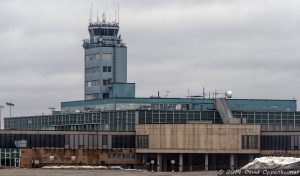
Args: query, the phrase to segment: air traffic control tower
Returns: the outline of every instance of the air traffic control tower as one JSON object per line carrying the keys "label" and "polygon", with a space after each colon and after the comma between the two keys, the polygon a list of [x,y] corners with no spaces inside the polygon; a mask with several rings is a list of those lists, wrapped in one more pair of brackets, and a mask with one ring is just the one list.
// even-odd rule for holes
{"label": "air traffic control tower", "polygon": [[135,97],[135,83],[127,83],[127,49],[126,44],[122,42],[121,35],[118,34],[119,30],[119,22],[107,22],[104,14],[102,20],[102,21],[97,20],[97,22],[90,22],[88,29],[90,35],[90,39],[83,39],[83,47],[85,51],[85,90],[85,100],[101,99],[114,98],[131,98]]}

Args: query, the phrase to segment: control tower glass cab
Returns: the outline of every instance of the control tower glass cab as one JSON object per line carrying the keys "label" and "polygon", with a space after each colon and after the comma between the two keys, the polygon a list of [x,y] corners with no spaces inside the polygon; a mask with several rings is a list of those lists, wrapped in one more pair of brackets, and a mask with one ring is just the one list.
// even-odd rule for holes
{"label": "control tower glass cab", "polygon": [[83,47],[85,51],[85,100],[98,99],[105,99],[111,97],[109,93],[113,83],[127,83],[127,49],[126,44],[122,42],[121,35],[119,35],[119,24],[115,22],[110,22],[102,21],[102,22],[89,23],[88,30],[90,35],[89,39],[83,39]]}

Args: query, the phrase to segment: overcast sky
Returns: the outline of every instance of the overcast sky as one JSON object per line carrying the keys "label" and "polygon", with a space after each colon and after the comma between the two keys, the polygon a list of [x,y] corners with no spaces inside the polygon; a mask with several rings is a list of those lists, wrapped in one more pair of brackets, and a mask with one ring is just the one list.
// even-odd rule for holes
{"label": "overcast sky", "polygon": [[[128,47],[128,82],[136,82],[136,96],[141,97],[148,97],[156,94],[159,89],[162,96],[166,90],[170,90],[169,97],[186,97],[188,88],[193,96],[200,94],[204,85],[207,91],[217,91],[233,90],[233,98],[299,99],[300,83],[300,0],[284,0],[221,0],[217,1],[211,0],[184,1],[180,0],[161,1],[145,0],[120,0],[120,31],[124,41]],[[0,8],[0,105],[9,102],[14,103],[13,116],[46,114],[50,113],[49,107],[55,107],[59,109],[61,101],[83,100],[84,52],[81,39],[88,38],[87,28],[91,1],[83,0],[0,0]],[[93,0],[94,18],[98,7],[99,13],[106,12],[108,19],[115,20],[116,0]],[[9,109],[6,105],[1,114],[9,117]]]}

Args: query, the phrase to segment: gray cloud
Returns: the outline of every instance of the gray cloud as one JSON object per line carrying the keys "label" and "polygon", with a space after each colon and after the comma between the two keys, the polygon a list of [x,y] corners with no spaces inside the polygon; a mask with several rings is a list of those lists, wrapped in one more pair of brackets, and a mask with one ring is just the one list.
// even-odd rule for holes
{"label": "gray cloud", "polygon": [[[270,0],[236,1],[214,1],[210,0],[196,1],[178,1],[122,0],[120,4],[120,12],[121,34],[128,47],[128,81],[137,83],[137,96],[147,97],[159,91],[171,90],[170,96],[177,97],[183,97],[187,95],[187,88],[193,94],[200,94],[203,85],[210,91],[219,91],[232,90],[235,98],[273,98],[284,99],[299,98],[300,81],[299,76],[300,56],[300,22],[299,1]],[[82,39],[88,37],[87,27],[89,15],[90,2],[79,0],[62,0],[58,1],[42,0],[15,1],[11,0],[1,0],[0,5],[0,51],[1,55],[0,74],[0,105],[12,100],[15,104],[13,115],[27,115],[49,113],[48,107],[52,106],[59,107],[60,101],[78,100],[83,98],[83,58]],[[114,19],[116,7],[116,0],[106,1],[94,1],[94,9],[98,8],[100,12],[106,11],[109,19]],[[4,110],[4,115],[9,116],[7,106]]]}

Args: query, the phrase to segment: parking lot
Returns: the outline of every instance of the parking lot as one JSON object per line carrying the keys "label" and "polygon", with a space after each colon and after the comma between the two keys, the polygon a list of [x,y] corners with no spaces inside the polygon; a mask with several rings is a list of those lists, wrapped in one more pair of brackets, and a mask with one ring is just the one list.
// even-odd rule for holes
{"label": "parking lot", "polygon": [[174,176],[178,175],[189,176],[216,176],[217,172],[216,171],[204,172],[183,172],[181,173],[177,172],[173,173],[169,172],[155,172],[153,173],[145,171],[129,170],[69,170],[47,169],[0,169],[0,176],[62,176],[114,176]]}

